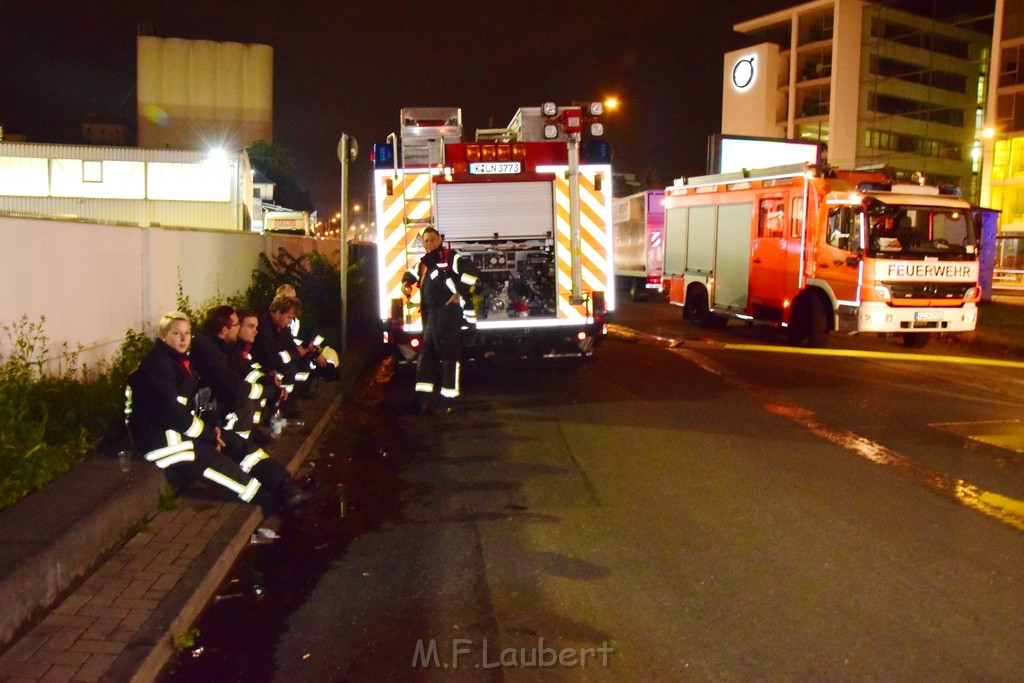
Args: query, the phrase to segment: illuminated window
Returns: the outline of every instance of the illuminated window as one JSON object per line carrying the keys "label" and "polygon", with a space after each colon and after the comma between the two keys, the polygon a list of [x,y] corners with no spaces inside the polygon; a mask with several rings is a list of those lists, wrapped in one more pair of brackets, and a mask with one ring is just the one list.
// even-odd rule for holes
{"label": "illuminated window", "polygon": [[82,182],[88,182],[103,183],[103,176],[102,161],[96,161],[82,160]]}
{"label": "illuminated window", "polygon": [[758,225],[758,237],[764,238],[767,237],[780,238],[784,236],[785,204],[783,198],[778,197],[774,198],[760,199],[760,205]]}

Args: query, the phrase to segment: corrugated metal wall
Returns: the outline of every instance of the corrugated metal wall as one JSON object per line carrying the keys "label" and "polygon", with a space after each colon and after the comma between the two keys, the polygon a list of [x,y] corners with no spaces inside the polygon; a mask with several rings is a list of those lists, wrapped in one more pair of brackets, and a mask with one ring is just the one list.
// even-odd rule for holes
{"label": "corrugated metal wall", "polygon": [[[212,162],[206,152],[192,151],[0,142],[0,213],[14,215],[112,224],[238,230],[245,229],[251,185],[247,155],[243,152],[229,155],[227,160]],[[95,164],[95,171],[89,171],[89,164]],[[95,172],[90,182],[86,177]]]}

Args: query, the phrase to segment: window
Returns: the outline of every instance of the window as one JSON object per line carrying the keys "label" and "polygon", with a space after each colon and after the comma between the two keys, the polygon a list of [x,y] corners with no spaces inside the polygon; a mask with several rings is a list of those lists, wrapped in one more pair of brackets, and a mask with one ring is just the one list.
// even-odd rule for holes
{"label": "window", "polygon": [[957,127],[964,127],[964,111],[900,97],[875,93],[869,95],[868,107],[870,111],[886,114],[890,114]]}
{"label": "window", "polygon": [[869,69],[871,74],[937,88],[962,94],[967,92],[968,78],[964,75],[954,73],[894,59],[873,55],[870,59]]}
{"label": "window", "polygon": [[82,182],[103,183],[102,162],[100,161],[94,161],[82,160]]}
{"label": "window", "polygon": [[850,242],[850,233],[852,221],[852,214],[849,207],[838,207],[829,210],[827,240],[832,247],[848,251]]}
{"label": "window", "polygon": [[758,225],[758,237],[763,238],[767,237],[780,238],[784,236],[785,203],[782,197],[768,198],[760,200],[760,205]]}
{"label": "window", "polygon": [[968,59],[970,54],[968,41],[941,35],[908,25],[882,19],[875,19],[871,25],[871,33],[872,37],[896,42],[908,46],[942,54],[961,59]]}
{"label": "window", "polygon": [[790,238],[800,238],[802,233],[803,225],[804,199],[801,195],[801,197],[794,197],[792,201],[791,226]]}

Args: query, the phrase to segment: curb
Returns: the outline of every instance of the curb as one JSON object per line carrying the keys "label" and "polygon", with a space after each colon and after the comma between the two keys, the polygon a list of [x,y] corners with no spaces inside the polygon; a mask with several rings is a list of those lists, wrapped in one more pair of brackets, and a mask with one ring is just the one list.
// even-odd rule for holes
{"label": "curb", "polygon": [[[241,553],[247,546],[251,535],[265,518],[259,509],[243,503],[223,502],[222,508],[231,510],[230,515],[216,535],[167,597],[142,627],[139,637],[117,658],[105,677],[111,680],[138,681],[151,681],[156,679],[163,668],[177,652],[175,642],[176,636],[186,632],[209,602]],[[339,409],[344,396],[342,390],[332,401],[286,465],[289,471],[293,475],[307,458]]]}
{"label": "curb", "polygon": [[[183,496],[174,510],[158,510],[158,501],[167,484],[161,470],[135,465],[128,475],[123,472],[114,458],[93,457],[76,466],[67,474],[0,513],[0,680],[12,676],[33,679],[68,674],[87,658],[78,674],[89,680],[155,680],[176,651],[176,638],[187,632],[214,595],[265,516],[259,508],[229,500]],[[375,356],[372,347],[349,350],[338,382],[325,385],[307,407],[311,427],[286,433],[271,454],[294,475],[309,458],[355,384]],[[142,575],[158,573],[165,567],[171,577],[146,578]]]}
{"label": "curb", "polygon": [[[159,470],[146,468],[123,480],[112,496],[64,527],[58,536],[48,542],[43,542],[36,552],[23,558],[19,565],[0,581],[0,652],[15,641],[15,636],[41,613],[54,606],[70,588],[104,561],[109,552],[121,543],[137,524],[152,514],[154,506],[165,486],[163,474]],[[111,468],[121,474],[115,462],[97,458],[85,462],[53,485],[46,495],[73,495],[73,490],[81,479],[106,475]],[[45,505],[42,496],[30,497],[3,511],[16,520],[24,510],[36,515],[34,508]]]}

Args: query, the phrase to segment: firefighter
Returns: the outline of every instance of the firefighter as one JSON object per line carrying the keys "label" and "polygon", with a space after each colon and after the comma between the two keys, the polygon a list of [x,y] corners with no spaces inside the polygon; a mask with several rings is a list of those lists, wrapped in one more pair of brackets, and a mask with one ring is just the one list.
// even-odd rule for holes
{"label": "firefighter", "polygon": [[260,410],[254,418],[255,423],[261,425],[267,424],[281,402],[287,398],[287,392],[282,388],[279,376],[273,371],[265,372],[261,365],[253,359],[251,350],[258,333],[259,315],[252,309],[237,309],[239,320],[238,344],[230,358],[230,364],[235,374],[248,382],[260,384],[263,388],[262,397],[260,401]]}
{"label": "firefighter", "polygon": [[254,361],[260,364],[265,372],[275,372],[281,380],[281,385],[288,394],[281,406],[281,412],[285,417],[296,418],[300,416],[292,395],[298,382],[308,381],[309,375],[309,366],[296,346],[290,328],[292,322],[301,310],[301,304],[297,298],[279,294],[273,299],[267,312],[259,316],[257,333],[251,348],[251,354]]}
{"label": "firefighter", "polygon": [[426,413],[433,412],[436,392],[440,395],[445,412],[452,412],[454,401],[460,394],[460,357],[462,329],[467,323],[463,313],[463,298],[468,301],[479,274],[478,270],[471,260],[442,245],[442,237],[434,227],[426,227],[421,236],[426,253],[421,259],[416,273],[408,272],[403,276],[402,292],[408,297],[412,297],[412,285],[418,285],[424,333],[417,368],[415,390],[421,401],[421,410]]}
{"label": "firefighter", "polygon": [[135,446],[145,459],[164,471],[173,484],[183,485],[201,478],[226,488],[243,501],[259,504],[267,513],[296,509],[305,502],[306,496],[292,481],[286,469],[260,448],[248,448],[249,442],[202,419],[197,413],[198,378],[192,368],[188,351],[191,339],[191,326],[186,314],[175,311],[163,316],[158,327],[158,337],[152,349],[128,379],[125,414],[129,431]]}
{"label": "firefighter", "polygon": [[[290,328],[296,347],[300,354],[307,359],[313,376],[331,380],[339,379],[337,369],[339,364],[337,352],[324,344],[325,338],[319,334],[308,324],[303,324],[297,314],[290,324]],[[289,284],[285,284],[278,287],[275,293],[275,297],[284,295],[298,299],[295,287]]]}
{"label": "firefighter", "polygon": [[220,305],[208,309],[202,329],[193,337],[190,356],[203,384],[209,387],[217,404],[216,416],[221,427],[235,432],[244,438],[252,438],[258,445],[268,445],[273,439],[268,430],[258,424],[260,408],[265,389],[260,383],[249,381],[240,375],[232,365],[232,357],[238,353],[240,322],[238,314],[232,306]]}

